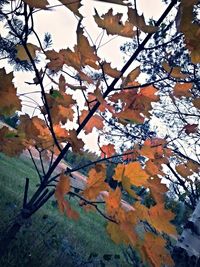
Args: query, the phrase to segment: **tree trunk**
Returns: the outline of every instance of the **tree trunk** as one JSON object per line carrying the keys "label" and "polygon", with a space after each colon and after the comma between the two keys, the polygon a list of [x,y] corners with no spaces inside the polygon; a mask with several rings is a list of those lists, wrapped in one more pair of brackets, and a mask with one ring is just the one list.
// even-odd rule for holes
{"label": "tree trunk", "polygon": [[16,236],[22,226],[24,225],[28,218],[28,216],[25,216],[21,211],[15,218],[11,226],[8,226],[7,230],[5,230],[5,231],[0,239],[0,258],[4,256],[4,255],[8,250],[8,248],[10,244]]}
{"label": "tree trunk", "polygon": [[188,267],[190,266],[195,267],[199,267],[200,265],[200,199],[191,217],[187,222],[181,235],[173,251],[172,256],[175,262],[175,266],[178,267]]}

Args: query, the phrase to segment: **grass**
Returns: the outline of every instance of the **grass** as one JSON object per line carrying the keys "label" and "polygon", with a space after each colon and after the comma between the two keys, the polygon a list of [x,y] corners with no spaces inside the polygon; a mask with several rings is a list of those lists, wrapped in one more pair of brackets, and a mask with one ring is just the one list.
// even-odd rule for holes
{"label": "grass", "polygon": [[[110,239],[105,230],[106,222],[101,216],[93,212],[88,213],[78,206],[74,198],[70,199],[70,204],[80,213],[80,219],[76,222],[70,220],[59,213],[54,198],[52,198],[34,215],[20,231],[16,240],[12,242],[8,253],[0,262],[0,267],[9,267],[14,266],[23,267],[27,266],[48,267],[92,266],[124,266],[129,266],[123,258],[121,248],[113,243]],[[33,192],[38,181],[36,172],[30,160],[26,158],[11,158],[0,153],[0,212],[1,216],[0,225],[0,232],[1,234],[14,217],[19,211],[22,204],[24,183],[26,177],[30,177],[30,193]],[[115,259],[113,255],[112,260],[108,262],[102,259],[104,254],[120,255],[120,259]],[[95,260],[92,264],[86,263],[90,254],[94,256]]]}

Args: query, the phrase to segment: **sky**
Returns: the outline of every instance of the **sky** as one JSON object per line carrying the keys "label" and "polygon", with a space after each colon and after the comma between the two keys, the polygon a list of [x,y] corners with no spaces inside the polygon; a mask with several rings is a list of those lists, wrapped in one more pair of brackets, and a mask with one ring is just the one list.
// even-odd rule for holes
{"label": "sky", "polygon": [[[51,10],[46,10],[35,13],[34,28],[42,40],[45,32],[50,32],[53,40],[53,47],[57,52],[60,49],[70,47],[72,50],[75,43],[76,45],[76,29],[78,21],[74,14],[65,7],[56,7]],[[82,0],[83,6],[79,9],[84,18],[83,23],[86,29],[85,34],[92,44],[97,44],[98,37],[102,32],[102,30],[97,28],[97,26],[93,18],[95,7],[98,11],[99,15],[106,13],[111,7],[115,13],[119,12],[124,14],[123,19],[125,22],[127,8],[123,6],[92,0]],[[124,38],[117,36],[113,36],[104,34],[99,51],[99,55],[108,62],[112,62],[111,66],[116,67],[120,70],[123,66],[123,53],[120,52],[120,46],[127,41],[131,41],[131,38]],[[140,14],[144,14],[146,21],[150,18],[158,19],[163,12],[166,6],[161,0],[139,0],[137,3],[137,8]],[[19,93],[24,93],[31,90],[36,90],[23,82],[26,81],[32,81],[34,77],[32,73],[19,72],[15,74],[14,81]],[[93,151],[97,151],[97,139],[98,135],[96,131],[93,131],[93,133],[86,136],[80,135],[86,143],[86,147]],[[54,0],[49,0],[50,5],[57,5],[61,2]],[[31,37],[29,41],[30,42],[37,45],[36,39]],[[36,101],[40,101],[40,97],[35,94],[32,96]],[[12,71],[12,67],[6,65],[7,71]],[[23,110],[28,113],[32,112],[28,107]],[[4,66],[6,62],[0,61],[0,67]],[[3,33],[2,28],[0,33]]]}

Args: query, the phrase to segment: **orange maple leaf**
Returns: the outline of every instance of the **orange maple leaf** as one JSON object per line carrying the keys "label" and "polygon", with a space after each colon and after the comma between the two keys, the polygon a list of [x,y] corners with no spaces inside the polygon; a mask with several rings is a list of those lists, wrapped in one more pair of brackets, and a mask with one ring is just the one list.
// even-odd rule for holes
{"label": "orange maple leaf", "polygon": [[148,231],[145,235],[142,247],[141,248],[141,252],[143,260],[150,264],[151,266],[158,267],[166,265],[169,266],[174,266],[174,263],[171,257],[166,248],[166,241],[161,237],[149,232]]}
{"label": "orange maple leaf", "polygon": [[70,190],[70,178],[62,173],[59,178],[59,182],[57,183],[55,193],[55,197],[58,203],[59,209],[62,213],[64,212],[65,208],[65,201],[64,197]]}
{"label": "orange maple leaf", "polygon": [[[91,133],[94,127],[100,130],[101,129],[103,128],[104,124],[103,125],[103,120],[100,116],[96,114],[97,115],[93,115],[88,122],[84,128],[86,134]],[[88,114],[89,112],[85,110],[83,110],[80,117],[79,118],[79,122],[82,123]]]}
{"label": "orange maple leaf", "polygon": [[95,168],[94,168],[89,171],[86,187],[84,191],[83,192],[83,196],[90,200],[95,200],[101,191],[104,191],[109,189],[109,187],[107,183],[105,182],[106,174],[106,170],[105,165],[101,164],[96,164]]}
{"label": "orange maple leaf", "polygon": [[107,145],[103,145],[101,148],[101,158],[109,157],[113,156],[116,152],[115,150],[115,146],[113,144],[109,144]]}

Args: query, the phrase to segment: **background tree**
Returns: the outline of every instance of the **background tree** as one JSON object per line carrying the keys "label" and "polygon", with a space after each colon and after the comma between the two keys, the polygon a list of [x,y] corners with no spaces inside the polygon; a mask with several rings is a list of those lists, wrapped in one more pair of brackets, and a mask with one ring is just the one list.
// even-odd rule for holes
{"label": "background tree", "polygon": [[[28,149],[38,174],[39,182],[33,195],[29,191],[29,177],[25,181],[23,206],[12,226],[7,229],[1,241],[0,254],[4,254],[9,244],[26,220],[42,207],[54,194],[61,212],[65,212],[69,218],[78,219],[78,214],[71,207],[65,195],[73,196],[79,200],[80,205],[87,208],[91,206],[108,221],[106,229],[114,242],[128,244],[135,248],[145,264],[156,266],[168,265],[173,267],[174,263],[167,248],[167,244],[176,240],[176,230],[172,222],[174,215],[165,205],[165,193],[169,190],[162,182],[160,177],[167,177],[163,168],[164,163],[175,177],[178,181],[178,186],[185,188],[188,182],[190,190],[187,203],[195,210],[191,221],[195,227],[187,234],[187,243],[192,240],[192,234],[198,236],[197,215],[199,211],[198,196],[195,200],[192,194],[198,192],[197,188],[199,165],[197,160],[189,157],[183,153],[172,138],[157,138],[153,130],[149,129],[147,120],[151,119],[152,106],[156,110],[154,102],[163,104],[164,100],[173,104],[173,125],[180,127],[182,132],[192,138],[195,148],[197,142],[196,135],[198,125],[185,119],[177,122],[185,111],[182,107],[187,103],[198,113],[199,97],[195,81],[195,65],[199,63],[198,48],[198,27],[193,11],[197,7],[198,1],[189,2],[184,0],[178,3],[172,0],[156,23],[147,24],[143,16],[138,15],[136,3],[132,6],[121,1],[115,0],[109,2],[128,7],[128,19],[123,22],[119,13],[114,15],[112,9],[100,16],[98,10],[95,11],[94,19],[98,27],[104,29],[108,34],[137,39],[137,46],[130,58],[120,71],[111,67],[109,63],[99,57],[98,47],[91,46],[82,23],[83,17],[80,12],[81,2],[59,1],[73,12],[77,18],[77,43],[73,49],[65,48],[58,52],[49,49],[51,42],[50,35],[46,35],[43,44],[34,28],[34,16],[38,11],[52,8],[46,0],[40,1],[23,0],[25,1],[1,1],[0,19],[9,30],[7,37],[1,37],[2,46],[1,50],[2,58],[5,58],[18,69],[28,70],[34,73],[34,81],[27,81],[30,86],[36,85],[41,99],[41,103],[32,99],[33,115],[22,114],[19,118],[19,125],[16,131],[11,131],[4,126],[1,130],[1,151],[12,156],[19,155],[24,149]],[[166,33],[167,43],[171,36],[171,29],[176,13],[171,20],[168,16],[173,8],[177,7],[180,18],[180,30],[184,35],[191,63],[187,73],[182,72],[182,59],[175,61],[175,67],[167,57],[155,67],[155,71],[144,84],[135,80],[140,76],[143,63],[129,72],[125,73],[133,62],[138,62],[138,56],[150,50],[162,49],[164,43],[156,43],[155,47],[144,48],[156,33],[156,42],[163,41]],[[102,159],[93,160],[84,189],[75,187],[70,176],[77,170],[84,169],[88,164],[60,171],[58,167],[61,161],[71,149],[75,153],[83,153],[84,142],[77,136],[83,131],[88,135],[94,127],[106,133],[112,127],[112,141],[116,142],[116,136],[128,141],[123,146],[111,143],[106,145],[99,142]],[[17,96],[17,90],[13,84],[13,72],[7,74],[5,69],[0,69],[1,80],[0,85],[1,91],[0,110],[2,114],[10,116],[24,105],[25,94]],[[106,178],[106,166],[103,162],[116,164],[112,179],[116,182],[113,190]],[[194,247],[194,256],[188,251],[184,241],[178,243],[177,248],[181,244],[185,254],[197,263],[199,256],[198,246]],[[72,96],[78,89],[85,102],[84,110]],[[66,130],[65,124],[69,121],[77,121],[77,126],[72,130]],[[34,158],[32,146],[36,149],[40,161],[41,171]],[[129,194],[129,204],[122,201],[123,191]],[[157,80],[157,69],[161,68],[164,75]],[[30,42],[30,34],[36,38],[37,43]],[[187,172],[186,181],[178,176]],[[115,158],[122,158],[124,162],[120,163]],[[51,86],[45,86],[46,81],[51,82]],[[179,163],[176,167],[177,174],[172,165]],[[183,60],[186,52],[181,52]],[[87,72],[86,66],[92,70]],[[47,168],[43,165],[47,160]],[[185,97],[183,101],[178,98]]]}

